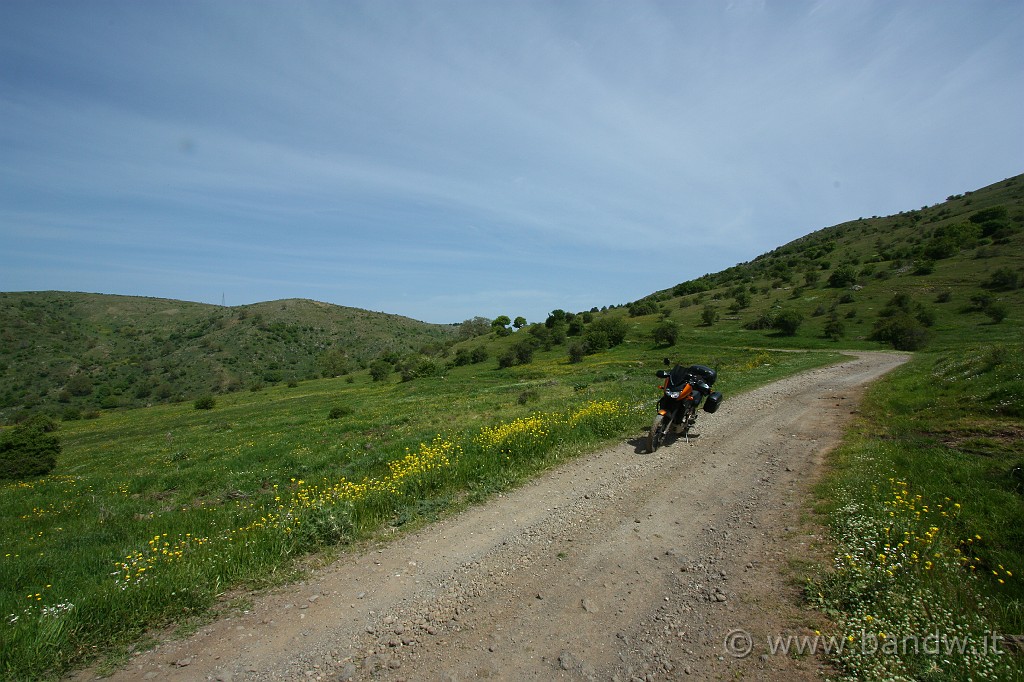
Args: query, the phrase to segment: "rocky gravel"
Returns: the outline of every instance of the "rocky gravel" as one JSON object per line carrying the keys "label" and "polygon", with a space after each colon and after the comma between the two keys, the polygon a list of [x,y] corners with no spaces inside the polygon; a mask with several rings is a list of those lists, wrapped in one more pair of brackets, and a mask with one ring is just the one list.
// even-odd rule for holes
{"label": "rocky gravel", "polygon": [[892,353],[858,353],[843,363],[793,376],[740,396],[728,396],[717,415],[700,415],[697,439],[671,441],[654,454],[646,454],[644,435],[572,461],[515,490],[416,532],[345,556],[295,585],[252,597],[252,606],[244,612],[211,623],[187,639],[171,640],[135,657],[111,679],[204,680],[263,682],[282,680],[536,680],[819,679],[828,669],[814,656],[793,657],[770,653],[768,636],[814,632],[823,617],[801,607],[799,576],[818,559],[822,540],[806,509],[808,488],[820,473],[825,453],[838,442],[865,385],[907,359]]}

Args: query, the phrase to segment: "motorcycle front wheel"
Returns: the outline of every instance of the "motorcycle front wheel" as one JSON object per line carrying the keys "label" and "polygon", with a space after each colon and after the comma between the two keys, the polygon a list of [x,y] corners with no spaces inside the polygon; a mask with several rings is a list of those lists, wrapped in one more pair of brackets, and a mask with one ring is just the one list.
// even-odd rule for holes
{"label": "motorcycle front wheel", "polygon": [[654,453],[663,441],[670,426],[669,416],[658,414],[655,417],[648,435],[648,453]]}

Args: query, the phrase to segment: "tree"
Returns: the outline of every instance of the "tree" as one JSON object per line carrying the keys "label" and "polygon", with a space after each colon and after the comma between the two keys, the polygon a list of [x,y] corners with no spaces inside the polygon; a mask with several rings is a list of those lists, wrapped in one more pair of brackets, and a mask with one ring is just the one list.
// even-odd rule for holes
{"label": "tree", "polygon": [[995,290],[1012,290],[1018,288],[1020,281],[1020,275],[1015,271],[1008,267],[1001,267],[992,272],[989,278],[982,286]]}
{"label": "tree", "polygon": [[825,338],[836,341],[840,340],[845,332],[845,328],[843,322],[839,319],[837,315],[833,314],[826,324],[823,331]]}
{"label": "tree", "polygon": [[985,308],[984,313],[995,323],[1000,323],[1009,315],[1009,309],[1007,305],[1001,302],[992,302]]}
{"label": "tree", "polygon": [[527,322],[525,318],[521,316],[517,316],[512,323],[513,327],[519,330],[526,326]]}
{"label": "tree", "polygon": [[549,315],[545,321],[545,327],[551,328],[560,322],[565,324],[566,318],[566,312],[561,309],[554,309]]}
{"label": "tree", "polygon": [[93,390],[92,382],[87,374],[79,373],[72,377],[68,382],[65,389],[72,395],[81,397],[91,394]]}
{"label": "tree", "polygon": [[487,334],[491,328],[491,320],[481,316],[477,316],[463,321],[459,326],[459,338],[464,340]]}
{"label": "tree", "polygon": [[831,274],[828,280],[829,286],[833,288],[841,288],[853,285],[856,281],[856,273],[853,267],[849,265],[842,265],[835,269]]}
{"label": "tree", "polygon": [[0,433],[0,479],[12,479],[17,480],[49,474],[56,466],[56,459],[62,450],[58,437],[53,433],[57,427],[55,423],[47,417],[38,415],[12,428]]}
{"label": "tree", "polygon": [[574,364],[582,361],[587,353],[587,347],[585,343],[580,340],[569,345],[568,354],[569,362]]}
{"label": "tree", "polygon": [[378,359],[371,363],[369,369],[370,375],[375,382],[383,381],[389,377],[393,369],[392,364],[382,359]]}
{"label": "tree", "polygon": [[654,329],[652,333],[652,337],[656,343],[660,343],[666,346],[672,346],[676,344],[679,334],[679,325],[674,320],[666,319],[659,323]]}
{"label": "tree", "polygon": [[795,310],[790,309],[779,312],[775,317],[773,327],[779,331],[783,336],[794,336],[801,325],[804,319],[802,314]]}
{"label": "tree", "polygon": [[900,313],[889,317],[882,317],[876,322],[869,338],[872,340],[890,343],[895,349],[911,351],[923,348],[929,340],[928,330],[916,319],[907,313]]}
{"label": "tree", "polygon": [[491,322],[491,329],[499,336],[507,336],[512,332],[507,328],[511,323],[511,319],[506,315],[500,315]]}
{"label": "tree", "polygon": [[318,360],[321,371],[323,377],[328,378],[342,376],[350,372],[351,368],[349,363],[349,359],[346,352],[338,347],[327,351],[322,354]]}
{"label": "tree", "polygon": [[620,345],[624,341],[628,331],[628,326],[625,321],[618,317],[604,317],[592,323],[587,331],[586,336],[589,336],[592,332],[598,334],[603,334],[607,341],[604,348],[611,348]]}
{"label": "tree", "polygon": [[702,311],[701,318],[704,326],[711,326],[718,320],[719,316],[717,308],[711,304],[706,304]]}
{"label": "tree", "polygon": [[216,400],[212,395],[205,395],[195,400],[193,405],[196,410],[209,410],[215,408]]}

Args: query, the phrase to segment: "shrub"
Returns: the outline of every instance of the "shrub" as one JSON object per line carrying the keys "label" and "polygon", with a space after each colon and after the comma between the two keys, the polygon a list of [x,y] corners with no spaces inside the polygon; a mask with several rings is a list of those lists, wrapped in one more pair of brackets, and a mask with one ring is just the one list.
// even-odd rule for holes
{"label": "shrub", "polygon": [[983,285],[987,288],[997,290],[1012,290],[1018,288],[1020,281],[1020,275],[1015,271],[1008,267],[1002,267],[993,271],[989,278]]}
{"label": "shrub", "polygon": [[853,267],[848,265],[844,265],[837,268],[831,274],[828,280],[828,285],[833,288],[841,288],[853,285],[856,281],[856,273]]}
{"label": "shrub", "polygon": [[345,406],[335,406],[330,409],[328,416],[329,419],[338,419],[352,414],[352,408]]}
{"label": "shrub", "polygon": [[869,338],[873,340],[888,343],[898,350],[914,351],[923,348],[929,340],[928,330],[916,319],[907,313],[900,313],[895,315],[879,319],[876,323]]}
{"label": "shrub", "polygon": [[659,313],[659,306],[655,301],[647,299],[649,300],[638,301],[629,305],[628,309],[630,317],[635,317]]}
{"label": "shrub", "polygon": [[194,408],[198,410],[205,410],[214,409],[216,402],[212,395],[206,395],[195,400],[193,404]]}
{"label": "shrub", "polygon": [[539,400],[540,396],[539,392],[535,390],[527,390],[520,393],[517,399],[518,404],[523,405],[527,404],[529,402]]}
{"label": "shrub", "polygon": [[998,302],[994,302],[987,306],[984,311],[987,316],[995,323],[1000,323],[1009,315],[1009,308],[1004,303]]}
{"label": "shrub", "polygon": [[674,320],[666,319],[659,323],[654,329],[652,333],[653,340],[658,343],[668,346],[672,346],[676,344],[679,334],[679,326]]}
{"label": "shrub", "polygon": [[773,312],[768,309],[760,314],[757,318],[743,326],[745,329],[754,330],[760,330],[773,329],[775,321],[775,316]]}
{"label": "shrub", "polygon": [[628,329],[627,324],[620,318],[613,318],[605,317],[592,323],[584,336],[584,340],[593,351],[602,350],[620,345],[625,339]]}
{"label": "shrub", "polygon": [[717,308],[710,304],[704,306],[701,315],[701,319],[704,326],[711,326],[718,320],[719,316]]}
{"label": "shrub", "polygon": [[574,364],[582,361],[587,353],[587,345],[583,342],[577,342],[570,344],[568,350],[569,362]]}
{"label": "shrub", "polygon": [[785,310],[778,313],[775,317],[773,327],[785,336],[794,336],[801,325],[804,319],[802,314],[794,310]]}
{"label": "shrub", "polygon": [[383,381],[389,377],[393,369],[391,364],[383,360],[376,360],[370,364],[369,370],[370,375],[375,382]]}
{"label": "shrub", "polygon": [[49,474],[56,466],[56,459],[61,450],[60,441],[54,433],[57,427],[55,423],[46,416],[36,416],[0,434],[0,479],[12,479],[17,480]]}
{"label": "shrub", "polygon": [[845,330],[843,322],[837,317],[833,315],[825,325],[823,332],[825,338],[836,341],[840,340],[844,334]]}

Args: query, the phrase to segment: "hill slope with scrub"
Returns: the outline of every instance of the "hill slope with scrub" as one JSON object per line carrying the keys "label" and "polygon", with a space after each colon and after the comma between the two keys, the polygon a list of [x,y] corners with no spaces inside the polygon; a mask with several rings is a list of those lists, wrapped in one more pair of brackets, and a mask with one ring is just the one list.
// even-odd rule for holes
{"label": "hill slope with scrub", "polygon": [[293,299],[230,307],[163,299],[64,292],[0,293],[0,370],[5,378],[0,391],[0,414],[9,420],[37,411],[73,418],[106,409],[164,403],[324,376],[340,376],[365,368],[370,361],[386,353],[402,355],[447,342],[456,334],[453,326],[428,324],[407,318],[306,300]]}

